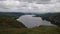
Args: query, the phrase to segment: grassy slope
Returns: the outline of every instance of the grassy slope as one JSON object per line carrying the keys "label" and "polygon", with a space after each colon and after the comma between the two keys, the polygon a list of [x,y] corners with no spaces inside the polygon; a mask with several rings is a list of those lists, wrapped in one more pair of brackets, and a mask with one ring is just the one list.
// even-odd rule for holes
{"label": "grassy slope", "polygon": [[0,17],[0,27],[15,27],[19,28],[26,27],[20,22],[19,22],[15,19],[8,17]]}
{"label": "grassy slope", "polygon": [[26,27],[20,22],[19,22],[14,18],[17,18],[9,15],[2,14],[4,15],[0,15],[0,34],[19,34],[25,31]]}
{"label": "grassy slope", "polygon": [[22,28],[4,28],[0,29],[0,34],[60,34],[60,28],[58,27],[46,26],[39,26],[41,27],[30,28],[32,29]]}
{"label": "grassy slope", "polygon": [[27,33],[30,34],[60,34],[60,28],[56,27],[48,26],[39,26],[41,27],[37,27],[32,29]]}

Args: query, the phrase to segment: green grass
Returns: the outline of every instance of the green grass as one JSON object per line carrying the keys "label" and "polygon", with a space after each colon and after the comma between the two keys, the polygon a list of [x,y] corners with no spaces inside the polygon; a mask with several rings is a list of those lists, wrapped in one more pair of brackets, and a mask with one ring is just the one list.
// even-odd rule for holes
{"label": "green grass", "polygon": [[29,28],[31,29],[25,28],[0,28],[0,34],[60,34],[60,28],[59,27],[47,26],[39,26],[41,27]]}
{"label": "green grass", "polygon": [[41,27],[37,27],[32,29],[27,33],[30,34],[60,34],[60,28],[56,27],[48,26],[39,26]]}
{"label": "green grass", "polygon": [[20,28],[8,28],[4,29],[0,29],[0,34],[20,34],[24,32],[25,32],[26,29],[24,28],[20,29],[22,28],[18,29]]}

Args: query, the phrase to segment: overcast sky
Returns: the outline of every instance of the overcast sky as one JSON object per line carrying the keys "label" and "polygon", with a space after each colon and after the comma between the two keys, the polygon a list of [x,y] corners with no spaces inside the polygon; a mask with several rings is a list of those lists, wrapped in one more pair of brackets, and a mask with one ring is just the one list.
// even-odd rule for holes
{"label": "overcast sky", "polygon": [[21,11],[26,12],[60,12],[60,0],[0,0],[0,11],[1,11],[5,12],[3,11],[12,12],[17,12]]}

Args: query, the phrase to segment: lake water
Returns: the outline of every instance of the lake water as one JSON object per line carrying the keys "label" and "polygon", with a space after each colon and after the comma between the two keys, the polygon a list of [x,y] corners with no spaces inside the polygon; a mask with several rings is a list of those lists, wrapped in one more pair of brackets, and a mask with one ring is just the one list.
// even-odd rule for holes
{"label": "lake water", "polygon": [[53,26],[51,23],[45,20],[41,20],[43,19],[40,17],[31,17],[35,15],[24,15],[20,17],[16,20],[22,22],[27,28],[31,28],[36,27],[42,25]]}

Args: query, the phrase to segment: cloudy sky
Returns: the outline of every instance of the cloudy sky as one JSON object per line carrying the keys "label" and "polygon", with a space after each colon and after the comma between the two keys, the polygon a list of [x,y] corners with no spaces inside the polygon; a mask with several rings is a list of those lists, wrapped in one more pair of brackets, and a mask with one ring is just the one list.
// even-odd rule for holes
{"label": "cloudy sky", "polygon": [[60,12],[60,0],[0,0],[0,11],[4,12],[8,11],[6,12]]}

